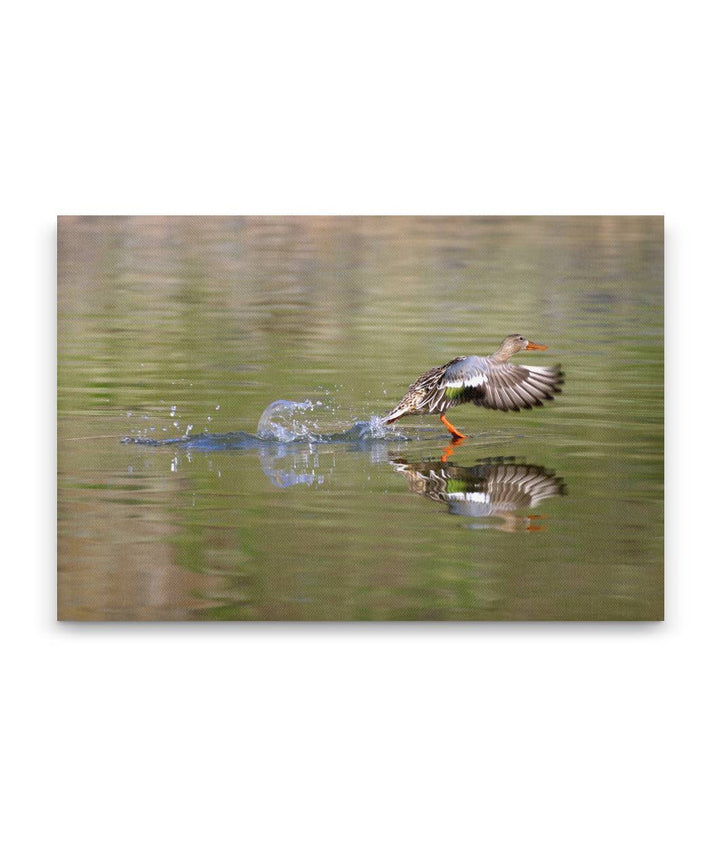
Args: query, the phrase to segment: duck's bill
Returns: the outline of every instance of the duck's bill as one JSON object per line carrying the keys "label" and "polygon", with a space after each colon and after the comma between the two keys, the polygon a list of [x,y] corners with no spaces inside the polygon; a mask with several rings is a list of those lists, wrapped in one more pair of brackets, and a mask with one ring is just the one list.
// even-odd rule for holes
{"label": "duck's bill", "polygon": [[524,350],[547,350],[547,346],[545,345],[532,342],[529,341]]}

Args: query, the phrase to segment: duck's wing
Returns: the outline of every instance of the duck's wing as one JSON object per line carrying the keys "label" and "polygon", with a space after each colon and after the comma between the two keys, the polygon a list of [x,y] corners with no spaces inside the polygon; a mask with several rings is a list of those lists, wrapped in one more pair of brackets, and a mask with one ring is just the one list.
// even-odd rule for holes
{"label": "duck's wing", "polygon": [[461,398],[465,400],[471,399],[475,390],[487,382],[487,359],[475,356],[464,356],[456,358],[443,366],[427,371],[413,386],[422,390],[423,394],[418,408],[427,411],[445,410],[453,399]]}
{"label": "duck's wing", "polygon": [[[383,419],[388,424],[408,413],[433,412],[446,409],[447,405],[445,396],[449,386],[455,387],[462,386],[457,380],[464,378],[471,384],[474,376],[469,365],[463,370],[463,366],[468,361],[481,359],[476,357],[458,357],[448,363],[428,370],[413,383],[400,401]],[[448,374],[453,367],[458,367]]]}
{"label": "duck's wing", "polygon": [[552,400],[564,381],[560,367],[525,366],[496,361],[490,358],[471,356],[456,359],[446,366],[441,383],[444,393],[450,398],[457,394],[470,395],[472,400],[477,406],[506,411],[511,410],[517,411],[542,405],[543,400]]}
{"label": "duck's wing", "polygon": [[483,388],[484,395],[474,402],[479,406],[506,411],[511,410],[530,409],[535,406],[542,406],[543,400],[552,400],[555,394],[560,392],[565,378],[559,366],[548,367],[515,365],[510,363],[499,363],[488,359],[488,371],[486,384]]}

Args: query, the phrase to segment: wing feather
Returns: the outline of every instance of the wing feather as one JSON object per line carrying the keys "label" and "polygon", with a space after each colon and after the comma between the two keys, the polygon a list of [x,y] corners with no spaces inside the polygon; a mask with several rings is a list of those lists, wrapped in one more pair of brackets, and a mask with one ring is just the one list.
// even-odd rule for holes
{"label": "wing feather", "polygon": [[487,378],[482,397],[475,401],[478,406],[505,411],[510,410],[529,409],[535,406],[542,406],[544,400],[552,400],[555,394],[561,391],[563,375],[559,367],[544,367],[524,366],[487,360]]}

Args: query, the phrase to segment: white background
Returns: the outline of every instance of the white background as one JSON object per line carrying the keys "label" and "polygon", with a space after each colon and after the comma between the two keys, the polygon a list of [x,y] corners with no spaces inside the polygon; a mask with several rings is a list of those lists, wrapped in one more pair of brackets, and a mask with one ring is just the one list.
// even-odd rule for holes
{"label": "white background", "polygon": [[[719,615],[717,541],[718,150],[716,26],[708,3],[318,3],[17,3],[4,11],[2,235],[5,561],[2,570],[2,848],[5,853],[117,854],[286,853],[692,854],[718,852],[717,628]],[[667,250],[667,621],[649,625],[309,626],[55,624],[55,215],[61,213],[537,213],[666,214]]]}

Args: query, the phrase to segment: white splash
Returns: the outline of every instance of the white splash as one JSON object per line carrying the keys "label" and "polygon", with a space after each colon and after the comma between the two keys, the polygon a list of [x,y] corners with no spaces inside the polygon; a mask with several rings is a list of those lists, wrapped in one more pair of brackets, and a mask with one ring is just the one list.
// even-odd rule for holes
{"label": "white splash", "polygon": [[307,400],[303,402],[298,402],[287,400],[278,400],[269,405],[264,411],[259,420],[257,430],[257,435],[260,439],[275,440],[282,442],[292,442],[299,439],[317,440],[320,436],[316,423],[308,424],[296,417],[297,412],[311,411],[318,407],[317,403]]}

